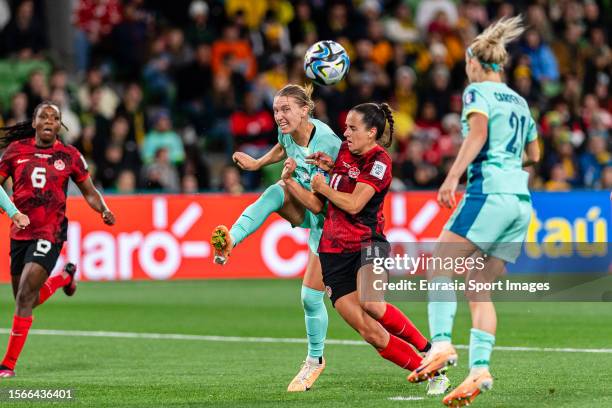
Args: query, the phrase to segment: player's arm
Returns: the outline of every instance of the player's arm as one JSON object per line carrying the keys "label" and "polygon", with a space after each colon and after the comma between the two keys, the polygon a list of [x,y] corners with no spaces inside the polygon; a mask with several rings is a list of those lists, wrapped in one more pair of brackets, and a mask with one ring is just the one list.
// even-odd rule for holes
{"label": "player's arm", "polygon": [[538,141],[538,136],[537,127],[535,121],[531,118],[530,118],[526,141],[525,150],[524,160],[522,166],[525,167],[533,165],[539,162],[541,157],[540,148]]}
{"label": "player's arm", "polygon": [[541,155],[539,143],[537,140],[526,143],[525,154],[525,158],[522,165],[524,167],[533,166],[531,165],[537,164],[540,160]]}
{"label": "player's arm", "polygon": [[[0,208],[8,215],[18,228],[23,229],[27,227],[30,223],[28,216],[20,212],[16,207],[7,194],[4,188],[0,187]],[[0,186],[4,184],[6,177],[0,174]]]}
{"label": "player's arm", "polygon": [[243,152],[237,152],[233,154],[232,159],[241,169],[251,171],[256,171],[269,164],[277,163],[278,162],[285,158],[285,151],[283,147],[279,142],[273,148],[268,151],[265,155],[258,159],[255,159],[249,155]]}
{"label": "player's arm", "polygon": [[115,221],[115,216],[109,209],[106,204],[101,194],[95,187],[92,182],[91,177],[87,177],[84,181],[76,183],[82,194],[85,199],[91,208],[102,215],[103,220],[105,224],[110,225],[114,225]]}
{"label": "player's arm", "polygon": [[324,204],[324,198],[317,194],[302,187],[292,176],[292,175],[298,165],[293,158],[288,158],[285,162],[283,170],[281,175],[281,179],[285,184],[289,193],[293,196],[307,209],[315,214],[319,214],[323,210]]}
{"label": "player's arm", "polygon": [[444,182],[440,188],[438,194],[438,200],[439,204],[450,209],[456,205],[455,192],[460,179],[468,167],[474,160],[485,144],[488,136],[488,118],[484,114],[477,112],[473,112],[468,116],[469,130],[468,135],[462,144],[455,160]]}
{"label": "player's arm", "polygon": [[324,176],[320,174],[316,174],[311,181],[311,186],[314,191],[320,194],[329,200],[340,209],[352,215],[355,215],[362,211],[365,206],[375,194],[376,190],[372,185],[362,182],[357,182],[356,186],[352,193],[346,193],[335,190],[326,183]]}

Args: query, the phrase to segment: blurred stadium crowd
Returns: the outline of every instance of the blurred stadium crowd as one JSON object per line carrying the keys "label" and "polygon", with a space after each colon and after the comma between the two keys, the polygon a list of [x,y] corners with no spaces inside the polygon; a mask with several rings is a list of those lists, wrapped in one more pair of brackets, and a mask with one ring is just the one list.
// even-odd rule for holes
{"label": "blurred stadium crowd", "polygon": [[610,88],[612,54],[609,39],[611,0],[512,1],[392,0],[333,1],[239,0],[73,0],[71,39],[71,58],[60,61],[50,49],[50,36],[57,28],[47,12],[54,2],[41,0],[0,0],[0,96],[2,124],[9,125],[28,119],[38,102],[48,98],[60,105],[66,129],[63,139],[77,146],[88,159],[97,184],[105,190],[126,193],[145,190],[173,192],[224,191],[234,193],[261,188],[278,179],[279,165],[264,169],[260,174],[241,174],[231,164],[231,152],[240,149],[258,158],[276,142],[277,134],[271,110],[274,93],[288,82],[304,84],[303,55],[310,44],[325,39],[339,41],[350,53],[351,67],[347,81],[333,87],[315,87],[316,115],[341,134],[348,107],[366,101],[388,101],[395,110],[396,141],[393,147],[395,190],[438,188],[460,145],[460,114],[465,83],[464,49],[480,31],[496,19],[522,12],[529,29],[520,41],[510,45],[511,62],[505,68],[508,84],[526,98],[538,123],[544,155],[543,160],[532,172],[531,187],[559,192],[575,188],[612,189],[612,159],[609,133],[612,123]]}

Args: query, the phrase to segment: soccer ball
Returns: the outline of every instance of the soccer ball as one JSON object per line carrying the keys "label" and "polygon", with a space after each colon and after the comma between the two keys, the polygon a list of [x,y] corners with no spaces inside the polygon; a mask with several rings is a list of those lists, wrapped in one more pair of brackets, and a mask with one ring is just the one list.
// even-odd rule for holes
{"label": "soccer ball", "polygon": [[349,70],[350,60],[346,51],[341,45],[333,41],[319,41],[311,46],[307,51],[304,58],[304,68],[306,76],[318,85],[333,85],[344,79]]}

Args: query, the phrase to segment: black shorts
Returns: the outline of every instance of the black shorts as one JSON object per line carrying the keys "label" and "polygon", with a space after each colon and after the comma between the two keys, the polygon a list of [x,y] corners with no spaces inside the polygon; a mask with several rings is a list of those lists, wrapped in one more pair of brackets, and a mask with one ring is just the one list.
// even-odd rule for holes
{"label": "black shorts", "polygon": [[59,243],[53,243],[43,239],[22,241],[24,240],[15,240],[11,239],[10,246],[11,268],[11,276],[17,276],[21,275],[25,264],[32,262],[39,264],[46,270],[49,275],[54,268],[63,246],[63,242]]}
{"label": "black shorts", "polygon": [[357,252],[343,253],[319,253],[319,257],[322,269],[323,280],[326,287],[326,291],[333,305],[340,298],[357,290],[357,273],[363,266],[373,264],[374,258],[383,257],[387,257],[390,251],[388,242],[377,242],[370,246],[366,247],[361,251]]}

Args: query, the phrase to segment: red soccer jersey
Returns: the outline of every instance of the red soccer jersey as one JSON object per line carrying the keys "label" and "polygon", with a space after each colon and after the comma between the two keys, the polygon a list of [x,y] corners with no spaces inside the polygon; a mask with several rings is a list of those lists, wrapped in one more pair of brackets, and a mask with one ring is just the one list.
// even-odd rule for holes
{"label": "red soccer jersey", "polygon": [[350,215],[330,202],[328,207],[318,251],[324,253],[342,253],[357,252],[361,250],[362,244],[374,241],[387,242],[383,232],[384,227],[383,204],[385,196],[389,189],[392,177],[391,173],[392,163],[389,155],[384,148],[378,145],[361,156],[352,154],[348,149],[347,142],[343,142],[330,176],[330,186],[335,190],[346,193],[352,193],[359,182],[368,184],[375,189],[375,194],[358,214]]}
{"label": "red soccer jersey", "polygon": [[57,141],[52,146],[45,148],[35,146],[35,138],[12,142],[5,151],[0,161],[0,176],[13,178],[13,200],[17,208],[29,217],[30,225],[21,231],[12,224],[11,229],[11,238],[17,240],[25,240],[44,239],[54,243],[66,241],[67,221],[65,214],[66,206],[66,194],[69,178],[78,183],[86,180],[89,176],[86,162],[77,149]]}

